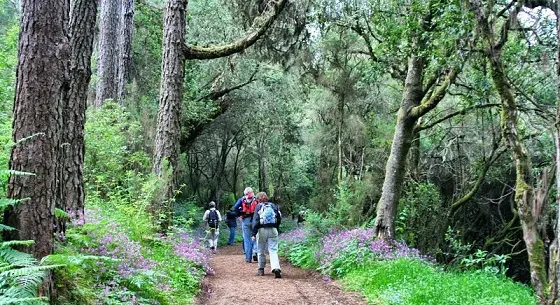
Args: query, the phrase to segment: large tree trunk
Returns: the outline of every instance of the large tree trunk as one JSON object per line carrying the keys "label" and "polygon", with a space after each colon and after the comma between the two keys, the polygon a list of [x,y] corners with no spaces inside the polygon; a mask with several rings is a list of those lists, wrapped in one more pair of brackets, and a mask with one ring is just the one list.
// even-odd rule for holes
{"label": "large tree trunk", "polygon": [[[550,258],[551,266],[550,270],[551,300],[558,300],[560,297],[560,291],[559,293],[560,285],[560,235],[560,48],[558,48],[556,61],[557,67],[557,109],[555,127],[556,135],[555,133],[556,155],[556,185],[557,195],[556,202],[557,206],[556,217],[556,225],[555,238],[551,246],[550,253]],[[560,46],[560,1],[556,1],[556,6],[554,7],[556,15],[557,42]]]}
{"label": "large tree trunk", "polygon": [[409,149],[414,138],[414,127],[417,119],[409,114],[413,107],[420,105],[423,96],[422,85],[422,77],[424,66],[424,62],[422,58],[418,56],[413,56],[409,59],[407,76],[401,106],[399,110],[389,158],[386,164],[385,177],[382,189],[382,194],[377,206],[377,212],[375,224],[375,235],[381,238],[394,239],[394,220],[396,215],[398,202],[404,178],[406,159]]}
{"label": "large tree trunk", "polygon": [[[53,232],[55,203],[58,198],[60,168],[58,162],[60,154],[63,100],[69,87],[68,80],[70,49],[67,35],[69,3],[63,0],[23,0],[22,5],[16,86],[13,118],[13,141],[17,143],[11,151],[10,170],[32,173],[33,176],[14,175],[10,177],[7,193],[8,198],[28,199],[5,211],[4,220],[6,225],[14,227],[16,230],[5,232],[5,239],[10,240],[35,240],[34,244],[23,249],[40,259],[52,253],[53,247]],[[43,295],[48,294],[54,286],[48,276],[44,289],[39,292]]]}
{"label": "large tree trunk", "polygon": [[99,27],[100,27],[98,55],[97,84],[95,107],[101,107],[106,99],[116,99],[116,85],[118,61],[117,55],[118,45],[119,16],[120,6],[120,0],[101,0],[101,9]]}
{"label": "large tree trunk", "polygon": [[531,184],[531,172],[532,168],[528,154],[522,143],[519,139],[517,131],[517,108],[513,94],[501,67],[501,61],[499,53],[495,53],[491,59],[492,77],[496,88],[500,96],[503,105],[501,115],[502,127],[502,132],[508,146],[512,151],[515,162],[516,172],[515,200],[523,231],[523,238],[526,245],[530,267],[531,281],[537,294],[542,301],[547,299],[547,276],[544,253],[544,244],[538,233],[535,215],[532,214],[531,205],[533,201],[533,188]]}
{"label": "large tree trunk", "polygon": [[64,125],[62,137],[62,149],[63,159],[62,166],[61,189],[62,193],[61,208],[72,213],[76,218],[83,217],[85,196],[84,189],[83,173],[85,142],[84,136],[85,116],[88,86],[91,78],[91,60],[97,10],[97,0],[76,0],[71,2],[70,21],[70,44],[71,50],[70,73],[70,87],[68,97],[65,102],[63,115]]}
{"label": "large tree trunk", "polygon": [[517,107],[514,95],[502,65],[501,56],[501,49],[505,42],[511,21],[515,19],[517,13],[521,8],[523,1],[518,2],[514,10],[510,11],[510,20],[505,22],[505,27],[501,30],[502,36],[499,40],[494,34],[489,22],[489,16],[486,16],[482,9],[482,3],[478,0],[470,0],[469,3],[475,14],[478,29],[481,34],[485,47],[486,54],[490,62],[491,76],[495,87],[500,97],[502,106],[501,119],[502,134],[508,147],[512,152],[515,163],[516,173],[515,200],[521,224],[529,261],[531,281],[541,304],[547,304],[550,291],[547,279],[547,270],[545,265],[544,244],[539,235],[535,216],[532,211],[534,193],[531,183],[531,176],[532,166],[527,151],[518,136],[517,127]]}
{"label": "large tree trunk", "polygon": [[133,28],[134,7],[133,0],[122,0],[121,4],[120,25],[120,32],[118,44],[119,49],[118,62],[117,95],[117,98],[120,104],[123,104],[123,100],[126,96],[126,85],[130,82],[131,78],[132,50]]}
{"label": "large tree trunk", "polygon": [[[188,0],[169,0],[166,6],[164,25],[162,71],[159,104],[153,172],[161,177],[167,169],[172,171],[166,182],[163,201],[174,197],[174,193],[177,188],[180,124],[183,82],[184,74],[184,64],[183,47],[185,40],[185,32],[186,22],[185,17]],[[168,220],[171,215],[172,207],[170,202],[160,202],[160,207],[154,207],[156,215],[162,212],[167,212]],[[162,229],[168,229],[164,222]]]}

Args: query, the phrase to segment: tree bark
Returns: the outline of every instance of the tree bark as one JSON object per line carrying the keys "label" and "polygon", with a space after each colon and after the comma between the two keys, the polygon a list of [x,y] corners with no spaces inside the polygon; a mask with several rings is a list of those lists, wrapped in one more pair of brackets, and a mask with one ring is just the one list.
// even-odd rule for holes
{"label": "tree bark", "polygon": [[420,171],[419,167],[420,161],[420,132],[417,128],[414,132],[414,137],[411,143],[410,154],[408,159],[408,163],[409,171],[411,178],[416,181],[419,181],[420,175]]}
{"label": "tree bark", "polygon": [[63,114],[64,126],[62,137],[62,167],[61,189],[62,195],[61,208],[72,213],[76,219],[83,216],[85,199],[83,174],[85,143],[85,115],[88,87],[91,77],[91,62],[97,10],[97,0],[76,0],[71,2],[70,21],[70,46],[71,50],[70,69],[70,87],[67,100],[65,102]]}
{"label": "tree bark", "polygon": [[106,99],[116,99],[116,81],[118,74],[118,60],[117,55],[119,20],[120,0],[101,0],[101,9],[99,26],[100,28],[99,38],[97,79],[97,85],[95,107],[101,107]]}
{"label": "tree bark", "polygon": [[[558,48],[556,61],[557,67],[557,108],[555,124],[556,163],[556,184],[557,196],[556,201],[557,205],[555,239],[551,246],[550,253],[550,258],[551,266],[550,270],[551,300],[558,300],[560,297],[560,248],[559,244],[560,234],[560,160],[560,48]],[[560,1],[556,1],[556,4],[554,8],[557,20],[556,22],[557,38],[558,45],[560,45]]]}
{"label": "tree bark", "polygon": [[[68,2],[63,0],[23,0],[22,5],[15,98],[13,113],[13,126],[12,139],[16,144],[12,149],[10,159],[10,169],[35,174],[31,176],[14,175],[10,177],[7,192],[9,198],[19,199],[30,198],[5,211],[4,216],[4,223],[17,229],[5,232],[5,239],[10,240],[34,240],[35,244],[23,249],[40,259],[52,253],[53,247],[53,233],[55,203],[58,198],[60,166],[57,161],[60,156],[61,135],[63,122],[62,118],[63,100],[68,90],[69,59],[70,55],[68,36]],[[55,287],[48,276],[45,285],[40,291],[40,295],[47,295]]]}
{"label": "tree bark", "polygon": [[123,101],[126,96],[126,86],[131,80],[132,49],[133,29],[134,7],[133,0],[122,0],[121,5],[121,11],[119,23],[120,23],[120,34],[118,38],[118,45],[119,49],[118,62],[117,93],[117,98],[119,103],[123,105]]}
{"label": "tree bark", "polygon": [[[169,214],[172,210],[171,202],[167,199],[172,199],[177,188],[180,125],[184,70],[184,58],[182,50],[185,40],[186,23],[185,19],[186,9],[188,4],[188,0],[169,0],[166,6],[164,24],[162,70],[159,103],[153,171],[160,178],[164,173],[164,171],[171,170],[171,175],[166,183],[163,193],[165,197],[160,203],[160,207],[154,207],[156,216],[162,212]],[[165,223],[161,229],[167,230]]]}
{"label": "tree bark", "polygon": [[375,235],[381,238],[388,239],[394,239],[394,220],[396,215],[398,202],[404,178],[406,159],[411,143],[414,138],[414,127],[417,119],[410,115],[410,111],[416,106],[420,105],[423,96],[422,83],[422,78],[424,67],[424,60],[419,56],[414,55],[409,59],[407,76],[400,109],[399,110],[389,158],[386,164],[385,177],[382,188],[382,194],[377,206],[377,211],[375,223]]}
{"label": "tree bark", "polygon": [[488,16],[482,11],[482,5],[479,0],[470,0],[469,4],[475,14],[477,28],[483,39],[486,55],[490,63],[491,75],[494,85],[500,97],[502,106],[501,117],[501,124],[502,134],[508,147],[512,152],[515,163],[516,173],[515,199],[523,233],[523,238],[525,242],[529,261],[531,281],[539,300],[539,304],[547,304],[549,299],[549,288],[545,263],[544,248],[544,243],[538,232],[536,219],[532,211],[534,192],[531,182],[531,176],[532,166],[527,151],[518,136],[517,127],[517,109],[516,100],[502,65],[501,54],[501,49],[507,39],[508,27],[512,19],[516,18],[516,14],[521,8],[523,1],[518,2],[514,10],[510,12],[510,16],[501,32],[502,36],[498,40],[495,36],[488,20]]}

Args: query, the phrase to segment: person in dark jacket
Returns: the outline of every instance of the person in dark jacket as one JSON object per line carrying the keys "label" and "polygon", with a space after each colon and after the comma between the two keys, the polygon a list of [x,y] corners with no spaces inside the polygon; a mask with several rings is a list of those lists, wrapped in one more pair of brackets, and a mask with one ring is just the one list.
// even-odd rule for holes
{"label": "person in dark jacket", "polygon": [[268,245],[268,251],[270,260],[271,270],[275,275],[275,278],[281,278],[281,270],[278,255],[278,229],[281,223],[282,216],[277,205],[268,201],[267,193],[261,192],[256,195],[258,203],[253,216],[253,223],[252,240],[257,240],[258,256],[258,268],[257,275],[263,276],[266,262],[265,252]]}
{"label": "person in dark jacket", "polygon": [[229,228],[230,232],[229,236],[228,245],[229,245],[233,244],[235,240],[235,236],[237,225],[237,213],[234,209],[234,208],[233,204],[230,209],[230,210],[227,211],[226,216],[226,222]]}

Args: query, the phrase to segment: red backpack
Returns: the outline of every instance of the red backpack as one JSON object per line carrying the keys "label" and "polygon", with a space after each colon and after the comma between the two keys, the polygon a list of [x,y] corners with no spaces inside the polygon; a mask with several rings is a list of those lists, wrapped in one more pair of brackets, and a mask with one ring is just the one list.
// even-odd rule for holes
{"label": "red backpack", "polygon": [[251,215],[255,212],[256,204],[257,206],[257,201],[254,197],[253,200],[250,202],[248,202],[246,197],[244,197],[242,203],[242,212],[246,215]]}

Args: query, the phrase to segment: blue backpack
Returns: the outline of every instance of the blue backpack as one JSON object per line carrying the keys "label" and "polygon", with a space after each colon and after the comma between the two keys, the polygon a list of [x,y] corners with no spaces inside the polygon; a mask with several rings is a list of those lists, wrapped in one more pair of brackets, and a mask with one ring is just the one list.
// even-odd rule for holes
{"label": "blue backpack", "polygon": [[274,224],[278,223],[277,222],[276,212],[271,202],[265,202],[267,203],[263,203],[263,204],[258,212],[259,216],[259,221],[261,225]]}

